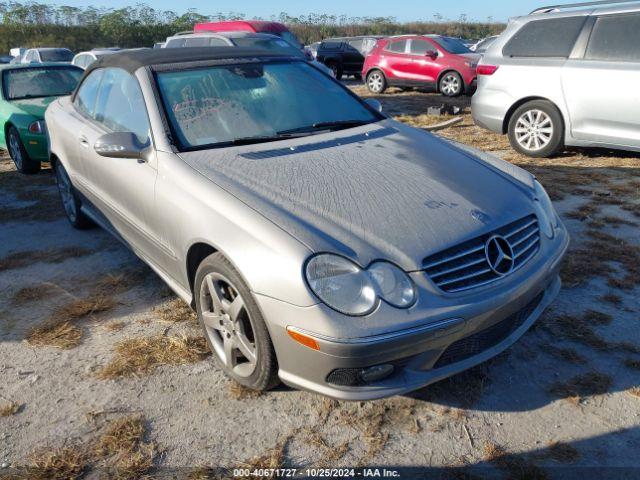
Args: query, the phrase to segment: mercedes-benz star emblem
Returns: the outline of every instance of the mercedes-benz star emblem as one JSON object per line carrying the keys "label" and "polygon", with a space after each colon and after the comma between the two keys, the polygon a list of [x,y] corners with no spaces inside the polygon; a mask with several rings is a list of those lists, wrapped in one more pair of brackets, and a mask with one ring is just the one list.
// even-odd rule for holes
{"label": "mercedes-benz star emblem", "polygon": [[491,269],[497,274],[501,276],[507,275],[513,270],[514,264],[514,256],[513,251],[508,241],[503,236],[495,235],[488,239],[485,245],[485,253],[487,261]]}

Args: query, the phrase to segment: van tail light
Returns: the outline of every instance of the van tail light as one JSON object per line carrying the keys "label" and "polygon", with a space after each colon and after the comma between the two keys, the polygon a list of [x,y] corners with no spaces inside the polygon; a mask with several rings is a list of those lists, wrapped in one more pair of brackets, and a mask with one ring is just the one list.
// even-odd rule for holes
{"label": "van tail light", "polygon": [[480,75],[485,75],[489,76],[494,74],[498,69],[499,68],[498,66],[488,65],[478,65],[477,70],[477,74]]}

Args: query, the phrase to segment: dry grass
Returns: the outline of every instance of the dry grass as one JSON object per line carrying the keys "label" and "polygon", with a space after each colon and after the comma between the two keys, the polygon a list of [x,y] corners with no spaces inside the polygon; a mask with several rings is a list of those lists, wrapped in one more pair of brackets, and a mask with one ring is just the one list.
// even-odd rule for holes
{"label": "dry grass", "polygon": [[[274,447],[266,451],[262,454],[245,461],[239,463],[239,467],[251,471],[255,469],[279,469],[284,468],[285,456],[285,452],[288,444],[294,435],[290,433],[284,440],[280,442]],[[247,476],[237,476],[236,479],[246,480],[250,480],[255,477]]]}
{"label": "dry grass", "polygon": [[110,332],[117,332],[121,330],[126,326],[125,322],[121,321],[114,321],[108,323],[104,325],[105,330],[109,331]]}
{"label": "dry grass", "polygon": [[558,397],[566,399],[575,404],[581,403],[585,398],[596,395],[602,395],[608,393],[613,383],[612,378],[605,374],[594,371],[585,374],[579,375],[572,378],[566,382],[557,382],[551,385],[549,389],[550,393]]}
{"label": "dry grass", "polygon": [[622,297],[616,294],[612,293],[608,293],[600,297],[601,302],[602,301],[618,307],[622,305],[623,301]]}
{"label": "dry grass", "polygon": [[9,195],[13,195],[19,203],[27,202],[27,205],[21,205],[9,204],[0,209],[0,224],[15,221],[25,222],[30,221],[48,221],[55,220],[64,216],[63,208],[53,182],[52,176],[48,172],[44,171],[39,174],[26,176],[16,171],[11,164],[11,171],[3,170],[0,176],[0,190]]}
{"label": "dry grass", "polygon": [[154,312],[155,314],[161,321],[170,323],[183,322],[197,323],[197,317],[195,313],[188,304],[179,298],[174,298],[174,299],[156,308]]}
{"label": "dry grass", "polygon": [[42,283],[38,285],[20,288],[11,298],[11,304],[16,307],[41,301],[50,298],[56,293],[51,284]]}
{"label": "dry grass", "polygon": [[495,465],[501,470],[505,472],[510,480],[544,480],[548,478],[545,472],[520,455],[508,453],[504,448],[493,443],[487,442],[484,446],[484,460]]}
{"label": "dry grass", "polygon": [[587,360],[575,350],[571,348],[559,348],[547,345],[545,345],[544,350],[548,353],[559,359],[569,363],[576,364],[583,364],[587,363]]}
{"label": "dry grass", "polygon": [[232,398],[236,399],[241,401],[249,399],[254,399],[258,398],[262,396],[264,392],[250,389],[234,381],[230,381],[228,391]]}
{"label": "dry grass", "polygon": [[627,392],[628,394],[635,397],[640,398],[640,387],[632,387],[627,390]]}
{"label": "dry grass", "polygon": [[6,417],[11,416],[16,414],[20,411],[21,407],[18,403],[11,401],[5,401],[0,404],[0,417]]}
{"label": "dry grass", "polygon": [[38,450],[32,454],[30,464],[26,469],[25,473],[27,478],[31,480],[72,480],[82,477],[87,467],[88,458],[84,449],[79,446],[70,446],[68,447],[58,447],[50,449],[44,449]]}
{"label": "dry grass", "polygon": [[60,322],[47,322],[35,328],[31,329],[26,338],[26,340],[31,346],[42,347],[48,346],[63,349],[70,349],[74,348],[80,344],[82,336],[82,330],[76,326],[67,321]]}
{"label": "dry grass", "polygon": [[111,478],[126,479],[137,479],[151,468],[155,454],[155,444],[145,441],[145,419],[139,415],[133,415],[120,418],[110,422],[105,431],[98,439],[93,449],[93,457],[112,470]]}
{"label": "dry grass", "polygon": [[47,320],[41,325],[31,329],[26,336],[26,341],[31,345],[40,347],[49,346],[64,349],[72,349],[80,344],[82,337],[82,331],[75,323],[95,314],[106,312],[114,308],[118,304],[113,298],[99,294],[93,294],[85,298],[75,299],[55,309]]}
{"label": "dry grass", "polygon": [[557,462],[562,463],[574,463],[580,458],[580,454],[578,450],[569,444],[561,442],[552,442],[547,449],[547,456]]}
{"label": "dry grass", "polygon": [[605,314],[593,311],[589,311],[581,316],[564,314],[553,317],[547,318],[541,325],[551,333],[555,338],[571,340],[588,346],[596,350],[614,352],[639,353],[640,347],[627,342],[612,342],[606,340],[596,333],[592,325],[600,323],[600,325],[606,324],[611,321],[611,317]]}
{"label": "dry grass", "polygon": [[640,370],[640,360],[632,358],[629,358],[625,359],[624,364],[627,368],[635,370]]}
{"label": "dry grass", "polygon": [[23,251],[12,253],[0,259],[0,271],[10,270],[22,268],[40,262],[57,264],[71,258],[81,257],[93,254],[96,251],[80,247],[73,246],[54,249],[42,250],[35,250]]}
{"label": "dry grass", "polygon": [[210,353],[204,338],[187,336],[168,336],[158,335],[158,336],[128,339],[116,345],[114,358],[103,368],[97,374],[98,378],[105,379],[110,379],[143,375],[152,373],[158,367],[162,365],[177,365],[200,362]]}

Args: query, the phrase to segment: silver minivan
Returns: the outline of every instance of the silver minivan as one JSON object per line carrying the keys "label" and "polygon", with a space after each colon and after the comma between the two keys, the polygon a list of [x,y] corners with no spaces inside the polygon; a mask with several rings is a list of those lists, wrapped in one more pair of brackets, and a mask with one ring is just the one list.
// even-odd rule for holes
{"label": "silver minivan", "polygon": [[511,145],[520,153],[533,157],[550,157],[565,146],[602,147],[640,151],[640,96],[638,90],[640,76],[640,2],[593,2],[538,9],[529,15],[512,19],[506,30],[488,49],[478,67],[478,90],[472,100],[472,115],[477,125],[499,133],[508,134]]}

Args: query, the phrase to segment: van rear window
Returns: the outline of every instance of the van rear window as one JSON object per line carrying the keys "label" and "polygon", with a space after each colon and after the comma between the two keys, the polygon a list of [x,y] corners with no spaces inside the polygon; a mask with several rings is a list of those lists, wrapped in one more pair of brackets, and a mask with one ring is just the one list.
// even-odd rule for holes
{"label": "van rear window", "polygon": [[507,43],[503,49],[503,55],[509,57],[549,57],[568,58],[573,50],[576,41],[586,21],[586,16],[559,18],[532,21],[524,25]]}

